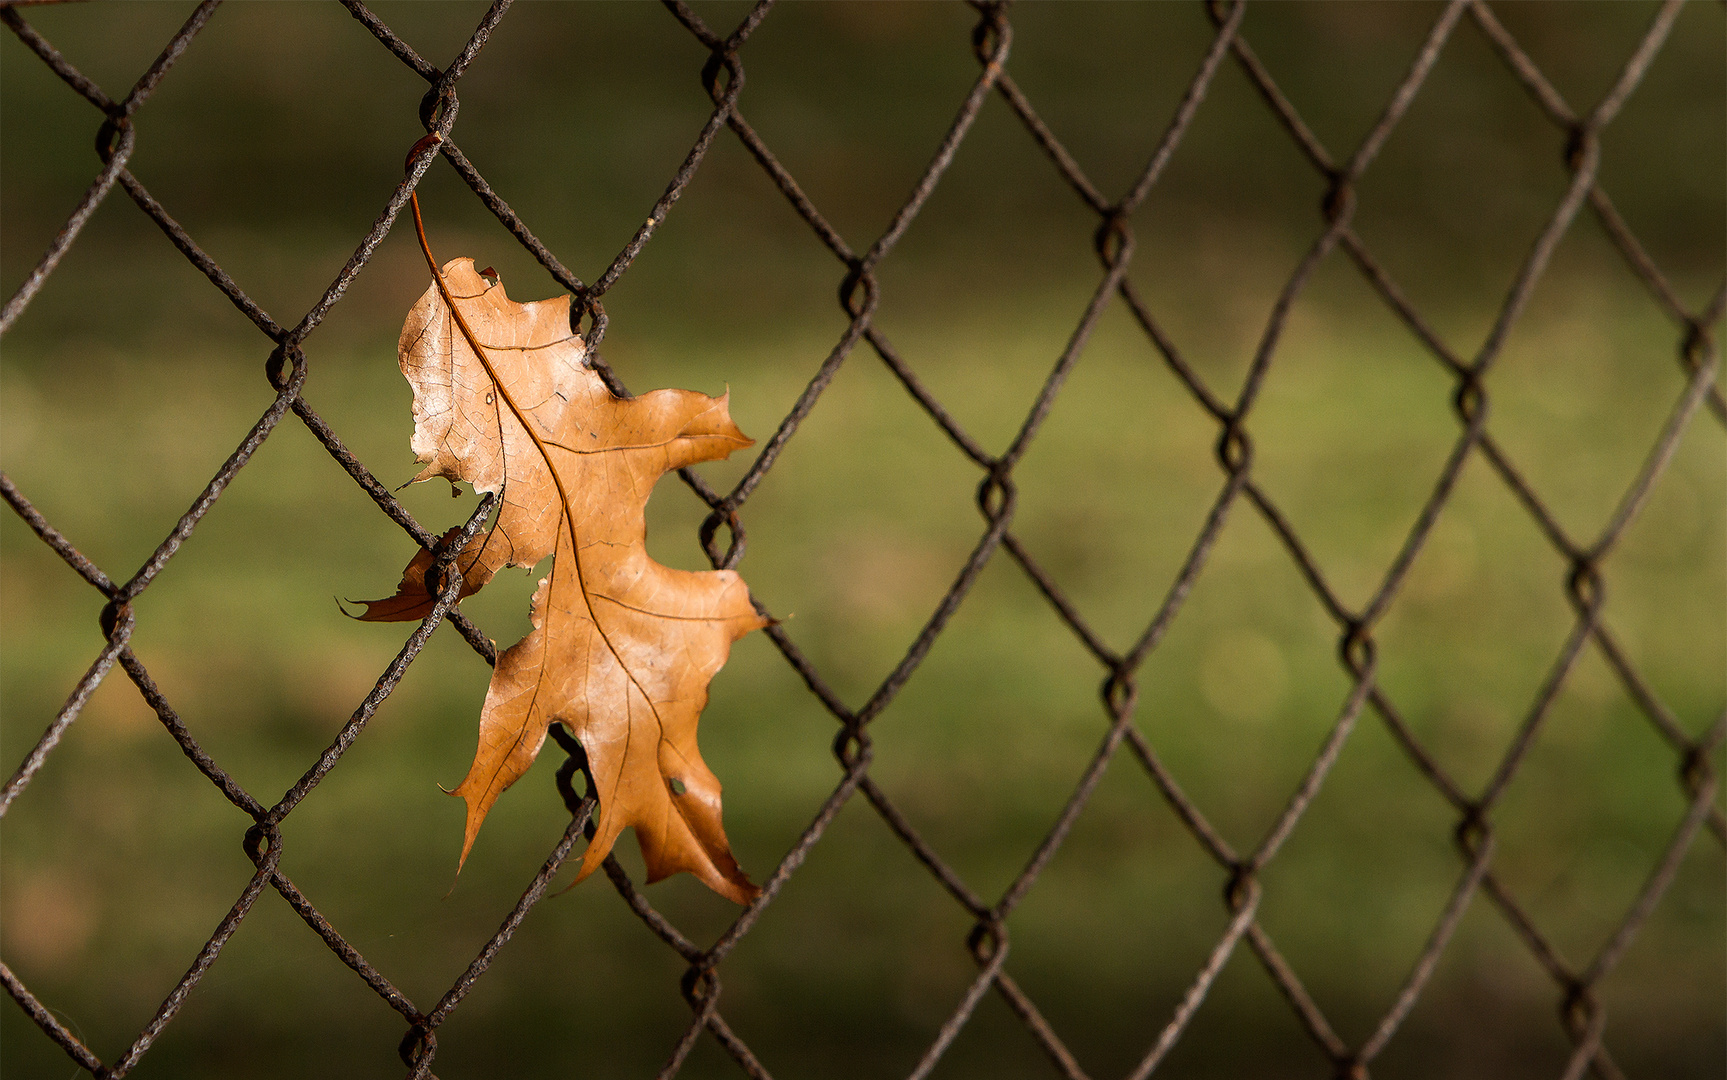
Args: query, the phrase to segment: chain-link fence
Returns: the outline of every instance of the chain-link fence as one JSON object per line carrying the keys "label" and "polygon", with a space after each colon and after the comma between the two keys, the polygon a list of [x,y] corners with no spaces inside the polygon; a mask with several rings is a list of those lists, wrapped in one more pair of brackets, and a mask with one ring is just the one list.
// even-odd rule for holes
{"label": "chain-link fence", "polygon": [[[284,422],[303,425],[378,508],[445,567],[493,508],[482,500],[457,538],[441,543],[349,449],[302,392],[317,362],[314,335],[372,259],[428,169],[449,167],[532,257],[569,292],[597,368],[617,395],[628,395],[623,375],[600,359],[608,324],[604,300],[650,246],[722,139],[744,148],[829,256],[846,325],[776,429],[727,490],[686,469],[681,479],[707,507],[699,541],[714,567],[739,565],[753,497],[804,428],[843,365],[881,362],[973,470],[980,523],[968,555],[889,674],[858,704],[801,647],[796,619],[764,631],[836,726],[783,737],[831,740],[838,780],[763,882],[764,894],[711,941],[674,926],[613,856],[604,866],[620,899],[683,965],[676,987],[691,1010],[658,1075],[677,1076],[698,1044],[711,1039],[745,1076],[783,1075],[771,1053],[757,1053],[722,989],[729,956],[776,913],[776,904],[845,807],[868,804],[970,926],[960,937],[977,970],[905,1073],[916,1079],[935,1073],[987,998],[998,996],[1046,1058],[1025,1061],[1024,1075],[1089,1076],[1048,1005],[1017,979],[1008,923],[1058,856],[1112,764],[1140,769],[1221,879],[1223,923],[1173,1007],[1121,1036],[1139,1047],[1128,1077],[1157,1075],[1209,1001],[1225,966],[1250,956],[1316,1049],[1297,1074],[1363,1078],[1405,1029],[1468,916],[1489,910],[1546,976],[1567,1045],[1559,1076],[1624,1076],[1611,1048],[1616,1030],[1597,994],[1659,908],[1693,849],[1727,844],[1713,761],[1727,731],[1727,713],[1670,705],[1611,627],[1604,571],[1687,437],[1707,439],[1717,456],[1726,416],[1714,339],[1727,288],[1692,306],[1628,225],[1601,179],[1602,153],[1620,113],[1668,48],[1682,5],[1656,7],[1598,98],[1568,99],[1488,4],[1458,1],[1439,8],[1366,135],[1344,146],[1322,140],[1252,42],[1250,4],[1211,4],[1211,38],[1137,177],[1117,192],[1095,183],[1014,76],[1015,8],[977,3],[969,44],[977,72],[915,184],[883,230],[866,240],[842,235],[749,119],[745,79],[752,38],[780,14],[766,1],[721,27],[679,1],[662,12],[706,51],[698,70],[713,110],[629,242],[588,280],[571,271],[463,152],[459,87],[511,5],[494,2],[452,60],[436,63],[358,0],[344,0],[354,33],[374,38],[377,63],[400,63],[426,82],[418,121],[443,141],[421,146],[337,276],[297,320],[266,312],[129,168],[144,138],[133,125],[221,12],[206,0],[123,95],[91,81],[32,26],[24,4],[0,8],[15,38],[88,104],[101,166],[61,230],[0,311],[0,332],[25,319],[97,208],[124,194],[255,328],[274,400],[156,549],[129,575],[97,565],[33,505],[28,479],[0,478],[6,501],[52,551],[101,595],[104,645],[0,794],[0,815],[24,800],[99,685],[124,673],[189,761],[232,805],[255,873],[130,1046],[89,1045],[8,965],[0,978],[42,1035],[97,1077],[131,1074],[259,909],[283,902],[401,1021],[400,1057],[410,1077],[432,1076],[444,1024],[485,980],[590,827],[594,804],[575,789],[580,747],[552,727],[570,757],[557,774],[569,826],[494,933],[438,998],[413,1000],[325,914],[330,904],[284,872],[284,823],[344,761],[440,625],[450,623],[489,664],[496,646],[455,604],[460,577],[447,574],[441,597],[323,752],[281,796],[251,791],[204,748],[132,643],[141,621],[133,606],[218,506],[226,489]],[[1102,738],[1007,887],[985,894],[919,828],[903,797],[872,774],[878,718],[896,702],[992,563],[1016,565],[1090,658],[1101,687]],[[924,213],[986,108],[1005,108],[1087,215],[1097,262],[1066,341],[1005,446],[974,436],[877,322],[881,270]],[[1255,412],[1297,306],[1323,266],[1355,273],[1443,373],[1456,433],[1423,501],[1365,599],[1352,602],[1256,467]],[[1213,432],[1218,487],[1184,560],[1132,641],[1112,642],[1015,525],[1019,473],[1102,319],[1124,311]],[[1144,674],[1207,568],[1227,524],[1245,514],[1264,522],[1326,616],[1348,688],[1268,828],[1234,843],[1161,752],[1144,718],[1158,685]],[[1464,346],[1433,323],[1355,227],[1365,178],[1461,38],[1486,44],[1547,121],[1568,172],[1562,195],[1547,206],[1486,332]],[[1642,463],[1606,515],[1582,530],[1566,525],[1489,417],[1493,373],[1562,240],[1593,218],[1642,292],[1665,315],[1681,381]],[[1381,627],[1472,467],[1494,478],[1564,567],[1552,583],[1570,605],[1570,629],[1481,784],[1457,776],[1382,678]],[[1368,1025],[1338,1023],[1266,926],[1266,876],[1327,785],[1346,747],[1371,725],[1389,733],[1420,779],[1449,806],[1456,874],[1397,990]],[[1135,239],[1136,214],[1156,192],[1221,74],[1232,69],[1243,76],[1325,191],[1305,251],[1280,285],[1237,389],[1224,391],[1187,354],[1129,269],[1157,258]],[[1598,657],[1667,748],[1684,808],[1665,821],[1666,841],[1639,854],[1646,877],[1584,954],[1566,949],[1507,878],[1495,824],[1580,663]],[[1155,499],[1155,478],[1125,498]]]}

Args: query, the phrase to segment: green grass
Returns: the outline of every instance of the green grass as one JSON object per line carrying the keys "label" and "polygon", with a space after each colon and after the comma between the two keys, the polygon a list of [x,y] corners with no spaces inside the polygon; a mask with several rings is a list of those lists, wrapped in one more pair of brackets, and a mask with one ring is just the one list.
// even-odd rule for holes
{"label": "green grass", "polygon": [[[290,418],[139,603],[136,648],[205,747],[266,802],[298,778],[388,662],[406,629],[350,622],[333,599],[386,593],[411,547]],[[136,1028],[237,894],[249,870],[237,843],[246,823],[180,757],[127,683],[109,680],[7,821],[8,962],[102,1048]],[[461,807],[438,791],[464,771],[488,672],[451,630],[441,630],[353,750],[287,823],[285,868],[363,952],[420,1002],[442,991],[562,830],[547,759],[498,805],[461,880],[452,878]],[[856,354],[746,510],[746,579],[843,697],[858,705],[892,667],[984,529],[971,498],[978,477],[868,352]],[[1011,563],[999,555],[905,690],[875,726],[877,780],[976,891],[999,896],[1049,826],[1104,733],[1100,669]],[[726,970],[728,1015],[767,1058],[860,1077],[907,1067],[971,978],[962,915],[861,803],[848,808]],[[1250,849],[1287,798],[1347,694],[1333,627],[1262,519],[1236,507],[1197,587],[1140,678],[1139,724],[1190,795],[1233,845]],[[1117,312],[1102,325],[1021,470],[1017,532],[1113,648],[1131,643],[1162,599],[1221,483],[1208,422]],[[1121,757],[1027,903],[1013,916],[1014,972],[1098,1073],[1129,1066],[1221,932],[1223,872],[1205,858],[1131,759]],[[1380,316],[1320,292],[1301,308],[1253,423],[1261,478],[1347,602],[1360,603],[1400,543],[1456,433],[1440,371]],[[82,381],[60,378],[68,357],[14,348],[1,368],[8,471],[67,534],[113,573],[138,562],[269,399],[254,365],[213,348],[172,358],[81,358]],[[1561,564],[1491,472],[1475,460],[1379,633],[1383,686],[1466,791],[1480,790],[1571,626]],[[1348,1038],[1360,1039],[1403,979],[1461,869],[1447,839],[1456,819],[1370,715],[1363,718],[1326,789],[1266,877],[1265,924]],[[1503,877],[1575,963],[1588,959],[1633,897],[1680,813],[1674,762],[1597,656],[1575,672],[1496,819]],[[579,1061],[598,1071],[648,1069],[681,1023],[673,964],[596,880],[545,904],[442,1038],[450,1074]],[[1654,315],[1623,297],[1554,329],[1532,312],[1529,343],[1565,332],[1607,343],[1590,383],[1567,381],[1568,353],[1525,346],[1493,380],[1496,433],[1581,536],[1634,470],[1681,383]],[[396,1024],[277,901],[266,899],[146,1066],[199,1076],[267,1048],[286,1076],[351,1046],[354,1076],[386,1068]],[[1723,661],[1719,431],[1705,418],[1690,431],[1653,501],[1609,563],[1609,624],[1691,731],[1720,700]],[[763,637],[740,642],[703,721],[703,750],[727,786],[727,825],[745,867],[766,875],[837,781],[829,719]],[[1684,1066],[1665,1041],[1715,1038],[1721,930],[1719,847],[1705,839],[1608,989],[1627,986],[1626,1056]],[[6,755],[18,759],[98,644],[98,599],[9,518],[4,527]],[[623,337],[631,384],[729,388],[742,427],[764,437],[830,343],[831,326],[806,326],[769,341]],[[1065,332],[1055,314],[1013,329],[907,322],[910,361],[995,448]],[[307,396],[390,485],[409,476],[407,388],[383,339],[364,349],[311,350]],[[1487,990],[1543,1031],[1553,994],[1479,899],[1407,1039],[1442,1040]],[[1237,958],[1207,1008],[1269,1039],[1227,1051],[1213,1020],[1195,1029],[1185,1069],[1225,1071],[1262,1053],[1304,1059],[1252,962]],[[673,480],[651,502],[654,554],[695,568],[700,505]],[[464,606],[500,642],[522,634],[531,575],[513,571]],[[649,895],[700,940],[724,928],[732,909],[684,880]],[[425,484],[402,495],[430,528],[457,522],[472,504]],[[952,1066],[990,1073],[1013,1059],[983,1034],[1009,1021],[985,1015]],[[8,1054],[38,1070],[52,1060],[11,1015]],[[1574,476],[1577,444],[1598,464],[1593,485]],[[723,487],[745,463],[704,467]]]}

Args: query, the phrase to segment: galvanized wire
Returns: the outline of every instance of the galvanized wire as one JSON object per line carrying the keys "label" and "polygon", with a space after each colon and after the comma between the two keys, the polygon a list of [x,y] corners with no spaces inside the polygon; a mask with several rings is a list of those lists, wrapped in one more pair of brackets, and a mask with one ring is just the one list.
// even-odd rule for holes
{"label": "galvanized wire", "polygon": [[[652,240],[723,131],[736,137],[834,260],[847,327],[741,479],[723,494],[688,469],[681,476],[711,510],[699,537],[715,567],[735,566],[746,544],[743,509],[843,365],[866,344],[980,476],[976,502],[984,525],[962,568],[897,665],[858,708],[849,707],[778,622],[764,631],[836,722],[837,784],[734,924],[704,948],[656,911],[614,857],[604,867],[624,902],[688,967],[679,987],[692,1015],[658,1075],[675,1076],[704,1032],[751,1078],[772,1075],[722,1015],[722,963],[762,918],[842,808],[860,795],[974,924],[965,941],[978,972],[909,1076],[927,1077],[992,990],[1002,998],[1065,1078],[1087,1077],[1066,1042],[1011,973],[1008,918],[1040,880],[1111,763],[1125,749],[1229,883],[1221,899],[1229,922],[1128,1077],[1151,1077],[1187,1029],[1228,960],[1244,946],[1277,987],[1334,1076],[1364,1078],[1420,999],[1467,910],[1490,904],[1550,977],[1572,1054],[1563,1075],[1619,1077],[1596,991],[1655,909],[1701,831],[1727,845],[1711,756],[1727,734],[1727,710],[1701,731],[1690,731],[1641,674],[1603,620],[1605,562],[1647,500],[1701,409],[1727,425],[1713,331],[1727,305],[1727,284],[1700,310],[1689,309],[1618,212],[1598,176],[1602,139],[1672,32],[1680,4],[1662,4],[1611,88],[1587,110],[1569,103],[1483,1],[1456,0],[1444,6],[1368,134],[1342,154],[1320,141],[1242,34],[1245,2],[1209,4],[1214,37],[1140,175],[1114,199],[1088,177],[1009,72],[1014,26],[1006,3],[977,2],[970,44],[980,70],[914,186],[882,233],[860,247],[842,237],[744,116],[744,47],[772,8],[763,0],[729,33],[718,32],[679,0],[666,8],[709,54],[699,73],[714,109],[633,237],[589,285],[565,267],[460,150],[455,135],[461,78],[511,4],[496,0],[448,68],[436,67],[357,0],[342,0],[360,28],[428,84],[419,120],[443,141],[424,145],[339,274],[291,328],[264,312],[127,169],[137,141],[132,120],[212,16],[217,0],[205,0],[126,95],[117,101],[72,66],[10,5],[0,7],[0,21],[95,111],[102,167],[58,234],[0,313],[0,333],[11,328],[116,184],[267,339],[265,372],[276,398],[151,556],[122,583],[88,560],[1,474],[0,494],[41,539],[103,597],[104,646],[0,795],[0,816],[22,795],[97,686],[119,665],[194,766],[246,817],[245,848],[257,871],[132,1044],[102,1058],[71,1031],[1,962],[0,981],[33,1021],[81,1067],[100,1077],[123,1077],[138,1063],[262,896],[276,893],[341,961],[406,1022],[399,1053],[410,1077],[431,1076],[439,1028],[482,977],[590,827],[595,804],[571,783],[586,761],[577,742],[555,725],[552,734],[569,755],[557,778],[572,819],[559,843],[475,959],[436,1004],[417,1006],[358,951],[281,869],[282,823],[338,764],[440,623],[449,620],[488,663],[494,647],[456,608],[455,552],[484,525],[493,503],[485,498],[456,537],[440,543],[345,446],[304,397],[305,342],[388,234],[418,181],[440,156],[530,254],[572,293],[597,369],[618,394],[627,391],[598,353],[607,326],[603,299]],[[226,486],[292,412],[382,511],[433,557],[443,585],[436,603],[326,750],[273,804],[253,796],[202,749],[129,644],[137,623],[131,606],[217,504]],[[996,899],[980,896],[924,837],[871,775],[873,722],[895,699],[989,563],[1005,550],[1099,666],[1103,738],[1030,859]],[[1084,311],[1007,448],[992,454],[936,399],[874,319],[881,292],[877,274],[938,187],[986,101],[999,96],[1095,221],[1099,272]],[[1327,580],[1309,546],[1257,477],[1250,420],[1294,307],[1324,262],[1346,259],[1452,381],[1458,435],[1420,511],[1366,603],[1351,607]],[[1217,432],[1218,493],[1163,601],[1130,648],[1111,648],[1014,531],[1016,467],[1025,457],[1105,310],[1120,302]],[[1338,660],[1350,683],[1325,738],[1269,828],[1249,850],[1236,850],[1183,788],[1137,720],[1138,673],[1182,610],[1231,514],[1262,517],[1336,627]],[[1534,238],[1488,333],[1468,357],[1448,347],[1353,228],[1358,186],[1459,33],[1480,34],[1566,142],[1570,183]],[[1487,784],[1473,792],[1438,763],[1379,680],[1376,632],[1472,459],[1486,463],[1569,567],[1561,587],[1575,614],[1572,628]],[[1568,533],[1487,424],[1490,373],[1562,237],[1589,211],[1673,327],[1685,384],[1641,469],[1595,536]],[[1262,877],[1322,788],[1364,716],[1381,722],[1454,814],[1459,870],[1451,894],[1396,995],[1364,1041],[1344,1041],[1258,917]],[[1128,274],[1135,257],[1134,216],[1181,147],[1220,70],[1236,64],[1327,189],[1311,243],[1279,293],[1234,400],[1209,386],[1154,316]],[[1593,957],[1565,957],[1497,871],[1494,811],[1518,776],[1562,686],[1593,647],[1673,753],[1686,806],[1638,895]]]}

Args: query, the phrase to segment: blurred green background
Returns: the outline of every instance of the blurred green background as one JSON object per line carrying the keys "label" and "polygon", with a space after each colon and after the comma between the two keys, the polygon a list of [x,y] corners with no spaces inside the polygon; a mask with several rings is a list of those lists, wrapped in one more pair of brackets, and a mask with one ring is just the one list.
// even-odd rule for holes
{"label": "blurred green background", "polygon": [[[0,351],[0,465],[53,523],[114,577],[131,574],[269,403],[265,341],[118,191],[102,207]],[[138,604],[134,647],[207,750],[261,801],[273,802],[322,750],[399,647],[408,628],[350,622],[332,598],[386,595],[412,547],[290,416]],[[396,184],[425,86],[335,4],[253,3],[223,7],[138,116],[133,172],[278,322],[295,323],[333,277]],[[0,955],[70,1028],[111,1061],[149,1018],[249,878],[242,816],[189,766],[124,677],[111,675],[0,829]],[[440,793],[466,770],[488,669],[442,628],[349,754],[286,823],[283,868],[356,946],[423,1008],[450,986],[563,831],[553,751],[498,805],[458,881],[461,804]],[[971,500],[979,477],[869,351],[858,350],[744,511],[749,584],[846,700],[860,705],[904,651],[984,528]],[[709,114],[699,43],[658,5],[518,4],[461,83],[457,142],[567,265],[592,281],[641,222]],[[999,555],[875,733],[877,781],[978,893],[998,897],[1052,822],[1105,731],[1098,669],[1006,555]],[[776,1077],[883,1077],[908,1072],[971,980],[966,918],[861,800],[852,802],[723,969],[725,1016]],[[961,424],[993,452],[1007,446],[1099,278],[1087,213],[1000,100],[992,98],[924,212],[882,268],[879,325]],[[1449,378],[1337,256],[1299,299],[1252,421],[1257,475],[1352,605],[1376,588],[1457,435]],[[610,295],[605,355],[630,387],[730,388],[734,417],[758,441],[770,434],[846,326],[834,294],[844,274],[731,135],[723,133],[665,226]],[[1263,521],[1239,506],[1184,611],[1142,671],[1139,724],[1197,804],[1238,848],[1252,848],[1290,793],[1347,694],[1332,625]],[[1017,533],[1113,647],[1128,647],[1163,597],[1221,483],[1213,427],[1118,305],[1107,313],[1020,470]],[[1225,925],[1224,877],[1124,755],[1013,919],[1010,969],[1095,1077],[1120,1076],[1149,1046]],[[1357,230],[1456,352],[1472,356],[1565,182],[1563,143],[1467,19],[1361,187]],[[977,73],[961,4],[830,4],[776,8],[745,48],[742,111],[849,243],[866,248],[913,185]],[[1378,633],[1383,686],[1466,791],[1485,785],[1571,628],[1563,564],[1497,478],[1475,459]],[[1489,379],[1493,432],[1575,538],[1592,539],[1633,477],[1682,388],[1673,328],[1586,213],[1567,236]],[[1346,1041],[1360,1043],[1396,994],[1459,874],[1451,812],[1369,714],[1266,880],[1261,920]],[[1321,227],[1322,185],[1236,67],[1226,64],[1168,173],[1137,216],[1134,280],[1171,336],[1219,394],[1234,394],[1279,288]],[[1571,965],[1586,965],[1632,902],[1683,813],[1674,757],[1595,651],[1582,657],[1495,819],[1500,876]],[[540,905],[438,1037],[444,1077],[651,1076],[687,1022],[676,960],[597,879]],[[394,1076],[403,1024],[268,893],[136,1072],[137,1077]],[[1699,413],[1642,516],[1607,561],[1608,625],[1689,732],[1713,722],[1727,688],[1727,469],[1720,423]],[[1212,35],[1200,5],[1017,4],[1010,72],[1106,194],[1126,189],[1165,126]],[[1688,6],[1666,48],[1603,141],[1602,181],[1687,305],[1700,309],[1723,279],[1726,95],[1721,7]],[[1723,848],[1706,833],[1601,994],[1613,1054],[1630,1076],[1715,1077],[1727,1052]],[[702,722],[703,754],[726,785],[726,825],[743,866],[765,878],[837,782],[832,721],[764,637],[739,643]],[[1567,1053],[1552,984],[1486,899],[1477,897],[1422,1000],[1374,1069],[1380,1077],[1557,1076]],[[1255,5],[1243,31],[1335,158],[1347,157],[1400,79],[1438,8],[1424,3]],[[394,362],[401,317],[427,281],[411,232],[399,226],[307,345],[306,397],[386,484],[411,477],[409,391]],[[19,762],[100,646],[98,598],[8,513],[0,518],[0,761]],[[0,43],[0,288],[15,289],[94,174],[97,116],[9,34]],[[1246,949],[1233,957],[1161,1076],[1325,1077],[1329,1068]],[[1618,4],[1501,6],[1498,14],[1579,112],[1609,87],[1655,8]],[[187,15],[190,4],[133,3],[24,10],[77,67],[118,97]],[[496,265],[516,300],[558,289],[441,162],[420,187],[436,251]],[[1051,1075],[1032,1039],[992,995],[935,1073],[953,1078]],[[484,5],[377,3],[378,14],[435,64],[455,55]],[[700,569],[700,503],[673,480],[650,503],[650,549],[663,563]],[[16,1007],[0,1007],[0,1070],[22,1078],[77,1071]],[[647,895],[700,943],[713,940],[737,910],[684,877]],[[523,634],[532,575],[511,571],[463,608],[501,643]],[[400,496],[429,528],[462,521],[474,502],[429,484]],[[707,1039],[682,1075],[737,1075]],[[748,467],[744,456],[701,469],[722,490]],[[697,8],[718,29],[748,9],[728,2]]]}

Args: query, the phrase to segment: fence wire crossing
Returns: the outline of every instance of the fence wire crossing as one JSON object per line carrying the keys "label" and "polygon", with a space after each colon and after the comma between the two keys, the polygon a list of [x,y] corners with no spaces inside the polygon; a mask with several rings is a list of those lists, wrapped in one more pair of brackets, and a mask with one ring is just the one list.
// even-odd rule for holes
{"label": "fence wire crossing", "polygon": [[[590,285],[566,268],[459,149],[459,82],[511,6],[496,0],[447,68],[428,61],[358,0],[342,0],[362,31],[428,83],[419,119],[443,141],[423,143],[351,257],[315,304],[289,327],[262,310],[127,169],[137,143],[133,120],[214,14],[219,0],[204,0],[125,95],[116,99],[77,70],[9,4],[0,20],[73,91],[94,106],[100,167],[84,196],[0,315],[0,333],[12,327],[116,184],[265,336],[274,401],[147,560],[122,581],[92,563],[2,475],[0,493],[34,532],[101,595],[104,645],[36,745],[0,791],[0,815],[23,793],[98,685],[119,666],[193,764],[248,819],[243,845],[257,871],[135,1041],[105,1058],[70,1031],[4,963],[0,981],[45,1034],[94,1076],[120,1078],[137,1066],[252,910],[272,892],[405,1022],[399,1053],[410,1078],[432,1076],[440,1027],[476,985],[590,827],[594,803],[574,790],[581,749],[554,724],[553,733],[570,754],[558,778],[572,817],[564,835],[491,938],[438,1002],[413,1002],[355,948],[281,869],[282,823],[340,762],[440,623],[451,622],[489,663],[495,657],[486,636],[455,608],[461,576],[447,572],[436,604],[321,756],[289,790],[269,804],[244,789],[200,747],[132,648],[133,606],[274,429],[292,413],[385,513],[447,569],[493,507],[484,499],[459,535],[443,543],[409,514],[320,417],[304,394],[307,342],[393,227],[413,188],[440,156],[533,257],[570,292],[597,370],[618,395],[628,392],[598,351],[607,328],[603,297],[630,269],[723,132],[739,140],[832,256],[848,326],[737,486],[723,494],[686,469],[681,478],[711,509],[699,536],[714,567],[734,567],[743,553],[748,500],[848,358],[871,351],[979,472],[980,536],[959,573],[896,667],[861,706],[844,703],[780,624],[765,631],[837,723],[838,783],[737,921],[709,945],[698,945],[656,911],[614,857],[604,866],[621,899],[688,965],[679,989],[693,1012],[658,1076],[677,1076],[697,1039],[712,1037],[748,1077],[773,1075],[724,1018],[721,969],[846,803],[863,798],[974,922],[965,942],[978,972],[909,1076],[929,1076],[988,993],[999,994],[1064,1078],[1088,1077],[1061,1036],[1011,974],[1007,919],[1037,884],[1114,757],[1134,759],[1225,878],[1226,928],[1128,1077],[1153,1076],[1198,1012],[1227,960],[1244,947],[1259,961],[1336,1077],[1363,1078],[1417,1003],[1467,909],[1490,904],[1549,977],[1571,1054],[1562,1076],[1620,1077],[1596,991],[1657,905],[1701,832],[1727,846],[1711,755],[1727,734],[1727,710],[1701,731],[1689,731],[1639,672],[1603,620],[1603,561],[1613,552],[1701,411],[1727,426],[1712,330],[1727,305],[1726,283],[1701,311],[1688,308],[1619,214],[1598,176],[1603,138],[1665,44],[1681,5],[1663,3],[1604,97],[1583,107],[1566,100],[1484,1],[1453,0],[1438,14],[1408,70],[1357,147],[1326,147],[1313,132],[1243,35],[1244,2],[1208,6],[1215,33],[1144,169],[1126,192],[1110,197],[1087,176],[1009,73],[1013,13],[1005,3],[977,2],[970,44],[980,69],[916,185],[879,237],[855,247],[831,225],[748,121],[741,105],[745,46],[773,7],[765,0],[723,34],[678,0],[666,9],[709,53],[699,75],[713,102],[711,115],[635,235]],[[1006,551],[1099,664],[1103,740],[1029,861],[998,898],[982,897],[926,842],[871,775],[871,724],[895,699],[990,561]],[[989,99],[1001,97],[1074,195],[1096,216],[1097,281],[1086,307],[1010,445],[993,453],[966,433],[873,320],[880,296],[876,272],[914,223]],[[1326,259],[1346,259],[1451,378],[1459,434],[1406,538],[1364,607],[1344,604],[1287,517],[1256,480],[1249,422],[1293,305]],[[1124,650],[1106,643],[1014,532],[1015,474],[1104,311],[1120,302],[1216,429],[1221,486],[1185,561],[1141,635]],[[1136,721],[1137,673],[1179,615],[1230,513],[1256,514],[1266,522],[1336,626],[1338,657],[1351,685],[1321,746],[1269,829],[1250,850],[1233,848],[1187,795]],[[1561,136],[1571,181],[1531,244],[1485,338],[1467,355],[1444,343],[1353,229],[1358,185],[1458,34],[1481,34]],[[1378,681],[1375,633],[1471,458],[1487,464],[1570,568],[1562,584],[1575,622],[1495,771],[1481,790],[1469,791],[1442,768]],[[1383,725],[1454,812],[1459,869],[1452,893],[1401,987],[1363,1043],[1345,1042],[1258,918],[1262,874],[1291,835],[1364,715]],[[1593,537],[1568,533],[1487,426],[1488,376],[1560,241],[1582,214],[1593,214],[1672,326],[1686,383],[1636,477]],[[1206,384],[1161,326],[1127,275],[1135,255],[1134,214],[1158,183],[1224,65],[1236,65],[1327,188],[1310,247],[1282,286],[1240,389],[1231,399]],[[1597,953],[1567,958],[1495,871],[1494,815],[1580,656],[1596,649],[1672,752],[1686,805],[1640,891]]]}

